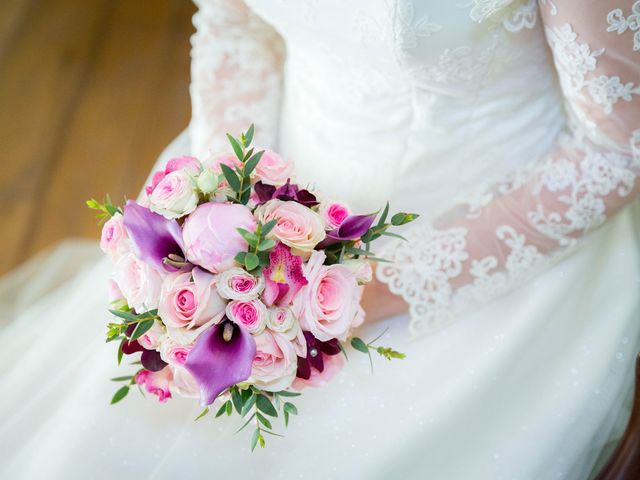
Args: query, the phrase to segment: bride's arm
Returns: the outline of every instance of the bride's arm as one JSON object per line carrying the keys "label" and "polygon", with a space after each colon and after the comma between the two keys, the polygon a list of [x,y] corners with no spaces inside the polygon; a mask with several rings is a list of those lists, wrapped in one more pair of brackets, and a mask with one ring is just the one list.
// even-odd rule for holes
{"label": "bride's arm", "polygon": [[204,159],[208,153],[229,149],[225,133],[237,134],[245,130],[250,123],[256,124],[256,144],[275,147],[277,134],[282,76],[283,47],[281,39],[274,29],[262,21],[240,0],[193,0],[199,9],[193,20],[196,30],[192,38],[191,88],[192,114],[190,133],[193,154]]}
{"label": "bride's arm", "polygon": [[418,227],[408,232],[408,242],[398,242],[388,246],[385,255],[393,259],[395,263],[380,265],[377,277],[408,302],[412,318],[412,330],[417,333],[437,328],[470,302],[484,301],[517,285],[574,248],[583,238],[637,197],[640,190],[640,47],[640,3],[629,0],[554,0],[557,10],[541,2],[541,14],[564,96],[571,127],[548,155],[502,182],[486,187],[482,206],[454,205],[431,225]]}

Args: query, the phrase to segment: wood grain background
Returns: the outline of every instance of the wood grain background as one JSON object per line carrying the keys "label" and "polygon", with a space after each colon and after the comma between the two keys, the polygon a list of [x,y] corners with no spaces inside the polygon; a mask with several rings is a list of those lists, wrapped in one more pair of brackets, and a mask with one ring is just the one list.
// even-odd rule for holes
{"label": "wood grain background", "polygon": [[159,153],[188,123],[190,112],[189,93],[189,38],[193,30],[191,22],[195,7],[188,0],[0,0],[0,204],[0,274],[14,267],[35,253],[67,237],[99,238],[99,230],[93,213],[83,205],[90,196],[100,199],[108,192],[115,201],[136,195]]}

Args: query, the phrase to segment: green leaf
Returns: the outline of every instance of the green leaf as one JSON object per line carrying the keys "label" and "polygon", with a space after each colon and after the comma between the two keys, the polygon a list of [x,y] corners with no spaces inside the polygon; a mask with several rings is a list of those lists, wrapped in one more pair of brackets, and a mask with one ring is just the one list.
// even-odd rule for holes
{"label": "green leaf", "polygon": [[243,406],[242,410],[240,414],[244,417],[251,409],[255,405],[257,397],[256,395],[251,395],[245,402]]}
{"label": "green leaf", "polygon": [[241,431],[255,418],[256,414],[257,413],[253,413],[245,422],[236,432],[237,433]]}
{"label": "green leaf", "polygon": [[241,228],[237,228],[238,233],[253,247],[255,248],[259,240],[259,238],[256,234],[246,230],[246,229]]}
{"label": "green leaf", "polygon": [[215,418],[217,418],[223,415],[226,411],[227,402],[224,402],[218,410],[215,415]]}
{"label": "green leaf", "polygon": [[283,412],[284,418],[285,427],[288,427],[289,419],[289,413],[286,411]]}
{"label": "green leaf", "polygon": [[400,226],[411,222],[417,219],[420,215],[408,213],[400,212],[392,216],[391,220],[391,224],[395,226]]}
{"label": "green leaf", "polygon": [[206,407],[205,407],[203,411],[193,420],[196,421],[200,419],[209,413],[210,409],[210,407],[208,406]]}
{"label": "green leaf", "polygon": [[265,251],[269,250],[274,247],[276,243],[275,240],[269,238],[265,238],[267,239],[262,240],[258,247],[259,252],[260,251]]}
{"label": "green leaf", "polygon": [[259,260],[258,256],[253,253],[249,252],[245,257],[245,261],[244,262],[247,270],[250,271],[256,268],[259,264]]}
{"label": "green leaf", "polygon": [[113,397],[112,396],[111,404],[114,404],[122,400],[129,392],[130,387],[128,386],[123,386],[117,390]]}
{"label": "green leaf", "polygon": [[127,340],[126,338],[123,338],[119,345],[117,355],[117,362],[120,366],[124,353],[122,349],[122,348],[124,344]]}
{"label": "green leaf", "polygon": [[256,429],[253,434],[251,441],[251,451],[253,452],[258,442],[260,437],[261,437],[259,429]]}
{"label": "green leaf", "polygon": [[247,252],[239,252],[234,258],[235,261],[242,265],[244,265],[245,261],[245,258],[247,254]]}
{"label": "green leaf", "polygon": [[226,134],[228,140],[231,145],[234,152],[239,160],[242,161],[243,159],[243,149],[239,141],[235,138],[229,134]]}
{"label": "green leaf", "polygon": [[231,416],[233,409],[232,402],[229,400],[228,399],[225,403],[225,408],[227,416]]}
{"label": "green leaf", "polygon": [[120,377],[115,377],[110,379],[110,381],[118,382],[121,381],[130,381],[132,377],[133,376],[122,376]]}
{"label": "green leaf", "polygon": [[259,413],[256,414],[258,421],[260,421],[266,428],[271,429],[272,427],[272,426],[269,420],[261,414]]}
{"label": "green leaf", "polygon": [[127,311],[117,310],[110,309],[109,312],[118,317],[128,321],[134,321],[138,319],[138,316],[135,314]]}
{"label": "green leaf", "polygon": [[221,162],[220,167],[226,180],[233,191],[237,192],[241,189],[240,181],[238,177],[234,171],[229,167]]}
{"label": "green leaf", "polygon": [[261,235],[263,238],[266,237],[277,224],[277,219],[274,219],[261,226]]}
{"label": "green leaf", "polygon": [[396,351],[389,347],[384,347],[380,346],[376,348],[376,352],[388,360],[397,359],[402,359],[406,358],[406,354]]}
{"label": "green leaf", "polygon": [[379,228],[383,226],[385,222],[389,212],[389,202],[387,202],[379,220],[376,226]]}
{"label": "green leaf", "polygon": [[408,241],[404,236],[391,232],[386,231],[381,233],[381,235],[386,236],[388,236],[400,239],[404,241]]}
{"label": "green leaf", "polygon": [[245,146],[247,146],[248,147],[252,142],[254,134],[254,126],[252,123],[251,125],[245,134]]}
{"label": "green leaf", "polygon": [[138,323],[133,332],[130,338],[130,341],[136,340],[143,335],[154,326],[155,321],[154,319],[150,319]]}
{"label": "green leaf", "polygon": [[284,406],[283,407],[284,411],[294,415],[297,415],[298,413],[297,407],[293,404],[289,402],[285,402]]}
{"label": "green leaf", "polygon": [[343,250],[347,253],[354,254],[352,255],[372,256],[374,255],[373,252],[367,251],[359,248],[353,247],[347,247]]}
{"label": "green leaf", "polygon": [[369,348],[365,342],[361,339],[358,337],[353,337],[350,342],[353,348],[363,353],[369,353]]}
{"label": "green leaf", "polygon": [[297,397],[301,395],[302,394],[297,392],[293,392],[285,391],[284,390],[282,391],[277,392],[278,395],[284,397]]}
{"label": "green leaf", "polygon": [[[254,148],[252,148],[250,149],[244,153],[243,161],[246,163],[247,160],[252,156],[254,152]],[[245,147],[247,146],[246,144]]]}
{"label": "green leaf", "polygon": [[231,397],[233,404],[234,408],[239,415],[242,411],[243,403],[240,393],[237,388],[233,388],[231,391]]}
{"label": "green leaf", "polygon": [[256,401],[256,405],[259,410],[268,415],[273,417],[277,417],[278,415],[276,410],[269,399],[263,394],[259,394]]}
{"label": "green leaf", "polygon": [[244,169],[244,172],[245,176],[249,176],[254,170],[261,159],[261,158],[265,151],[261,151],[256,153],[246,162]]}

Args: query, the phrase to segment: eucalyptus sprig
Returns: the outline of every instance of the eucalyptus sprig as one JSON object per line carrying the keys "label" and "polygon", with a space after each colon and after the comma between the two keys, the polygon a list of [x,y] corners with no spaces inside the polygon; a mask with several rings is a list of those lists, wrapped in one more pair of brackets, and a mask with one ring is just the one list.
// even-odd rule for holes
{"label": "eucalyptus sprig", "polygon": [[247,271],[252,272],[257,270],[269,264],[269,253],[276,243],[273,239],[267,237],[278,221],[274,219],[264,224],[258,223],[254,233],[242,228],[236,229],[249,245],[249,250],[246,252],[240,252],[235,257],[236,262],[245,267]]}
{"label": "eucalyptus sprig", "polygon": [[249,200],[251,192],[251,176],[262,156],[264,151],[254,152],[254,148],[250,148],[254,133],[254,125],[252,124],[249,128],[246,133],[241,134],[240,140],[229,134],[226,135],[233,150],[241,165],[232,168],[221,162],[220,167],[224,176],[235,195],[227,197],[229,201],[246,205]]}
{"label": "eucalyptus sprig", "polygon": [[[157,309],[152,310],[138,314],[130,310],[109,310],[109,312],[123,320],[120,324],[112,322],[107,325],[107,338],[105,342],[120,341],[117,353],[118,366],[120,364],[124,355],[123,350],[124,343],[135,341],[152,328],[155,322],[161,320],[159,315]],[[136,326],[131,333],[127,335],[127,329],[134,324]]]}
{"label": "eucalyptus sprig", "polygon": [[94,199],[90,199],[85,202],[88,208],[98,211],[97,217],[99,220],[99,225],[117,214],[122,214],[123,212],[121,208],[116,206],[112,204],[112,203],[110,198],[108,194],[105,201],[101,203]]}
{"label": "eucalyptus sprig", "polygon": [[[236,385],[229,388],[226,393],[231,397],[223,403],[215,414],[215,419],[225,414],[230,417],[234,411],[245,421],[236,433],[240,432],[253,423],[255,427],[251,440],[251,451],[255,449],[258,444],[263,449],[266,444],[264,434],[281,437],[281,435],[273,431],[273,426],[271,418],[277,418],[281,411],[286,429],[291,415],[297,415],[298,411],[293,403],[282,399],[301,395],[299,393],[284,391],[270,393],[261,391],[252,386],[242,388]],[[196,421],[205,416],[211,411],[208,405],[195,419]]]}
{"label": "eucalyptus sprig", "polygon": [[125,382],[125,384],[118,389],[113,396],[111,400],[111,404],[117,403],[127,396],[129,392],[131,386],[135,385],[135,376],[143,369],[139,369],[135,374],[126,376],[111,378],[111,381],[118,382]]}
{"label": "eucalyptus sprig", "polygon": [[372,350],[388,360],[397,359],[402,359],[406,358],[406,354],[396,351],[390,347],[378,346],[374,345],[387,331],[389,329],[386,329],[371,341],[367,343],[359,337],[352,337],[350,340],[352,347],[356,350],[368,355],[370,363],[371,369],[373,372],[373,362],[371,354]]}

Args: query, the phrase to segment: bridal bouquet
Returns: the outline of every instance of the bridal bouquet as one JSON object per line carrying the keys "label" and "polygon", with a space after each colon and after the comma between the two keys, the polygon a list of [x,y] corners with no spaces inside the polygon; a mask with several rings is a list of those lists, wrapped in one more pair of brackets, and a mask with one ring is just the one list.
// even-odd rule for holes
{"label": "bridal bouquet", "polygon": [[387,221],[389,208],[371,215],[352,215],[346,206],[292,183],[293,165],[272,151],[251,149],[253,126],[238,139],[228,136],[233,153],[217,155],[205,163],[188,156],[171,159],[164,170],[155,173],[140,202],[128,201],[123,208],[93,200],[87,202],[105,221],[100,246],[113,262],[110,292],[114,321],[108,324],[107,342],[118,342],[118,360],[141,351],[139,360],[132,363],[142,367],[134,374],[111,379],[125,384],[113,395],[112,404],[122,400],[134,384],[165,402],[175,394],[199,398],[205,408],[198,418],[207,414],[216,399],[220,404],[215,417],[236,412],[255,427],[251,447],[265,444],[264,434],[274,434],[270,417],[283,416],[285,427],[297,409],[291,401],[304,388],[324,385],[340,370],[346,357],[345,342],[371,358],[372,351],[388,359],[405,357],[397,351],[351,335],[365,318],[360,303],[363,287],[372,277],[371,261],[379,261],[371,251],[371,242],[383,235],[399,236],[388,229],[414,220],[417,215],[397,213]]}

